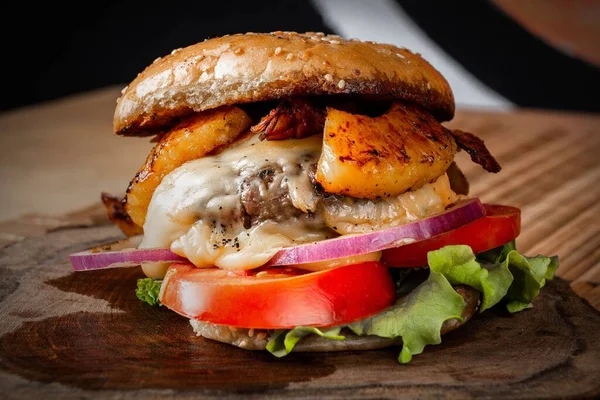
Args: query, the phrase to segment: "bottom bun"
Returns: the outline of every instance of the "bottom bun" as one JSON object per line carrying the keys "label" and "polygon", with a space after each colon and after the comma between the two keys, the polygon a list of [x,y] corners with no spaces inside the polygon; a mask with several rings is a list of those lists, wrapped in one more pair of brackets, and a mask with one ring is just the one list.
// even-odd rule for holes
{"label": "bottom bun", "polygon": [[[225,343],[248,350],[265,350],[273,330],[246,328],[240,328],[218,325],[207,322],[191,319],[190,323],[197,336]],[[333,340],[314,335],[307,336],[297,343],[293,352],[321,352],[340,351],[369,350],[388,347],[394,345],[402,344],[401,338],[392,339],[375,336],[358,336],[346,329],[340,334],[345,336],[345,340]],[[442,335],[461,326],[469,320],[478,308],[480,292],[467,286],[457,286],[453,288],[465,299],[465,307],[462,314],[463,321],[452,319],[443,323],[441,330]]]}

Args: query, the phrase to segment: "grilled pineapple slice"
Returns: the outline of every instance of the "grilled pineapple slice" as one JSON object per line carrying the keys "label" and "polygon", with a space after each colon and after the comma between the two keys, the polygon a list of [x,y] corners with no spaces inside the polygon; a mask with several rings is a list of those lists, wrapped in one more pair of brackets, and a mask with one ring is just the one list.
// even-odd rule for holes
{"label": "grilled pineapple slice", "polygon": [[394,103],[385,115],[373,118],[363,115],[354,114],[328,107],[324,131],[322,155],[318,161],[316,179],[327,193],[342,194],[357,198],[375,199],[396,196],[410,190],[415,190],[430,182],[434,181],[448,169],[457,151],[457,146],[450,132],[430,115],[416,106],[402,103]]}
{"label": "grilled pineapple slice", "polygon": [[221,146],[230,143],[241,133],[246,131],[251,126],[251,119],[244,111],[237,107],[224,107],[217,109],[192,115],[167,133],[157,144],[150,153],[145,163],[131,182],[127,190],[125,209],[133,221],[139,226],[143,226],[149,204],[153,194],[163,177],[178,167],[189,161],[199,158]]}

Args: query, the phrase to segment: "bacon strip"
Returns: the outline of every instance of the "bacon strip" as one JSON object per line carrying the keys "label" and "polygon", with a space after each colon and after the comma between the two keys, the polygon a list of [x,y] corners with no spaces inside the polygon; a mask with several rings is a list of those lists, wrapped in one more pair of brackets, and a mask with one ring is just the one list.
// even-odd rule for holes
{"label": "bacon strip", "polygon": [[458,146],[463,149],[469,154],[472,161],[482,166],[487,172],[496,173],[501,170],[501,166],[491,154],[482,140],[473,134],[459,130],[451,130],[452,134]]}
{"label": "bacon strip", "polygon": [[288,99],[280,102],[267,116],[263,117],[258,124],[249,129],[254,133],[260,133],[259,139],[264,140],[281,140],[293,138],[299,139],[323,132],[325,120],[325,110],[312,105],[307,101],[296,99]]}
{"label": "bacon strip", "polygon": [[123,199],[108,194],[103,192],[101,195],[101,199],[106,209],[109,220],[113,223],[118,226],[121,231],[128,237],[135,236],[143,233],[143,229],[132,221],[132,220],[126,211]]}

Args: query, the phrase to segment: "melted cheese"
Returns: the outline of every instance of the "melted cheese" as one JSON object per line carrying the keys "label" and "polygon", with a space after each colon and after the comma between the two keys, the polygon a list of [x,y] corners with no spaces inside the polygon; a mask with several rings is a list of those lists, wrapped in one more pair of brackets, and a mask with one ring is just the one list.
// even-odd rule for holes
{"label": "melted cheese", "polygon": [[[164,178],[153,194],[144,225],[144,238],[139,248],[169,247],[175,253],[187,258],[198,267],[217,267],[229,269],[252,269],[263,265],[280,249],[298,244],[322,240],[341,234],[363,233],[408,223],[443,211],[445,207],[459,199],[450,187],[447,175],[443,175],[434,182],[414,191],[390,198],[371,200],[329,195],[324,197],[316,191],[308,175],[309,167],[316,163],[321,153],[322,138],[318,135],[298,140],[260,141],[256,135],[242,141],[218,154],[188,162],[177,168]],[[275,184],[284,186],[294,207],[306,213],[276,221],[266,219],[247,229],[244,225],[244,212],[240,196],[240,189],[245,181],[266,167],[274,170],[272,178]],[[307,269],[318,270],[332,266],[378,259],[380,255],[376,253],[363,258],[350,258],[302,266]],[[168,264],[146,263],[141,266],[148,277],[158,278],[164,277]]]}
{"label": "melted cheese", "polygon": [[[288,189],[290,198],[294,206],[304,211],[314,211],[317,205],[317,199],[306,171],[310,165],[316,163],[320,154],[322,137],[318,136],[297,140],[273,141],[260,141],[256,135],[216,155],[205,157],[186,163],[173,171],[163,179],[152,196],[144,227],[145,236],[139,248],[170,247],[173,252],[187,258],[198,267],[214,266],[231,269],[251,269],[262,265],[282,248],[293,244],[321,240],[331,237],[331,231],[327,229],[319,215],[311,215],[309,219],[296,217],[280,222],[265,220],[247,230],[243,225],[243,211],[239,196],[239,189],[245,179],[263,168],[275,165],[281,166],[283,178],[277,177]],[[148,276],[163,277],[166,266],[161,264],[144,264],[143,269]]]}

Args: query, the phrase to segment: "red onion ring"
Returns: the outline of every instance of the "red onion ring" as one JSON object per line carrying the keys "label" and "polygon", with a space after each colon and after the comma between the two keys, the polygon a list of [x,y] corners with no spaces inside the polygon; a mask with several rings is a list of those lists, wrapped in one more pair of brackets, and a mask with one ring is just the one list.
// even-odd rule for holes
{"label": "red onion ring", "polygon": [[[345,235],[332,239],[285,248],[276,253],[265,266],[293,265],[316,262],[380,251],[425,239],[459,227],[485,215],[485,209],[479,198],[471,198],[460,203],[440,214],[400,226],[358,235]],[[137,249],[135,243],[139,237],[126,240],[69,255],[74,271],[80,271],[138,266],[143,262],[178,262],[188,260],[174,253],[168,248]]]}
{"label": "red onion ring", "polygon": [[75,271],[80,271],[138,266],[143,262],[176,262],[187,261],[187,259],[174,253],[168,248],[136,249],[141,241],[139,237],[135,236],[130,238],[101,246],[84,251],[72,254],[69,256],[72,266]]}
{"label": "red onion ring", "polygon": [[471,198],[452,207],[439,214],[421,220],[391,228],[358,235],[345,235],[327,240],[283,249],[274,255],[265,266],[295,265],[322,261],[380,251],[400,246],[417,241],[426,239],[457,228],[485,215],[485,209],[479,198]]}

